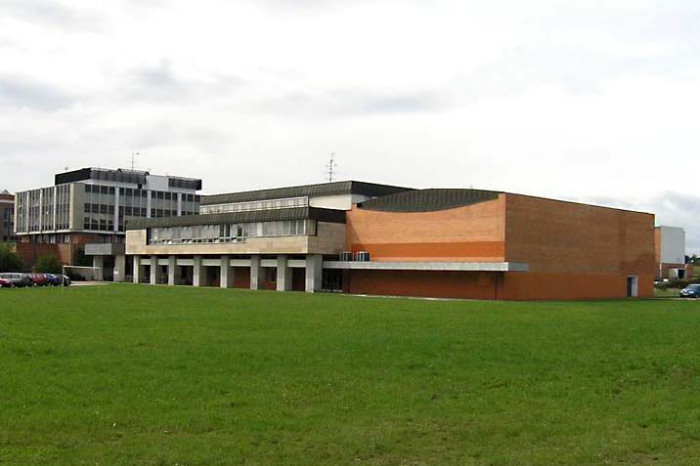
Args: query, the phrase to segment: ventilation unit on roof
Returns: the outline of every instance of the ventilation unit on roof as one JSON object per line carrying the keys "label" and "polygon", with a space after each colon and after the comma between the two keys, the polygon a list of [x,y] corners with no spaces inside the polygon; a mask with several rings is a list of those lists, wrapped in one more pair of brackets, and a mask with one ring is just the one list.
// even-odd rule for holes
{"label": "ventilation unit on roof", "polygon": [[356,260],[360,262],[366,262],[370,261],[370,253],[367,251],[358,251],[356,254]]}
{"label": "ventilation unit on roof", "polygon": [[353,260],[353,256],[352,252],[348,251],[344,251],[340,253],[340,261],[351,261]]}

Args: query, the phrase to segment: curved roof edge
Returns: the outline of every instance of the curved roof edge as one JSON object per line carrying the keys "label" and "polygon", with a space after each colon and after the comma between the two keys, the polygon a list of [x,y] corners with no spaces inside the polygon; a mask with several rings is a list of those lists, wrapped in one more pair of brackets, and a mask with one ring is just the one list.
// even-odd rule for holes
{"label": "curved roof edge", "polygon": [[358,208],[367,210],[391,212],[426,212],[444,210],[471,205],[491,200],[497,199],[502,192],[473,189],[423,189],[404,192],[372,199],[358,204]]}
{"label": "curved roof edge", "polygon": [[341,181],[335,182],[277,188],[255,190],[202,196],[200,205],[209,205],[239,202],[307,196],[311,197],[344,194],[363,194],[371,197],[388,195],[413,189],[402,187],[356,181]]}

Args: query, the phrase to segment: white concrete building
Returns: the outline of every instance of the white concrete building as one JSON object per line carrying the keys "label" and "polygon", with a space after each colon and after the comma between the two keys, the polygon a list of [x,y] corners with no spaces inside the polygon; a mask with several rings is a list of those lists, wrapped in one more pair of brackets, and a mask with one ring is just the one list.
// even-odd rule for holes
{"label": "white concrete building", "polygon": [[350,181],[202,196],[199,215],[135,220],[127,225],[126,254],[133,258],[133,281],[139,283],[164,284],[183,284],[260,289],[294,290],[311,292],[323,289],[337,289],[341,271],[333,270],[322,271],[324,257],[336,259],[346,246],[346,212],[353,204],[379,196],[401,192],[406,188]]}
{"label": "white concrete building", "polygon": [[655,252],[657,268],[657,279],[681,280],[690,278],[690,271],[685,262],[686,249],[685,238],[685,232],[683,228],[667,226],[659,226],[655,228]]}

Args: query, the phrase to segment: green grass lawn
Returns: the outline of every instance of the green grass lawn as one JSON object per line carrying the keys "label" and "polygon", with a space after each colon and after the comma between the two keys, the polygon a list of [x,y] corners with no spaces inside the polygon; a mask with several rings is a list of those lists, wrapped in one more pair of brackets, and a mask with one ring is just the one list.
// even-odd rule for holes
{"label": "green grass lawn", "polygon": [[362,298],[353,296],[121,285],[59,289],[0,290],[0,464],[166,464],[170,465],[259,464],[700,464],[700,302],[669,300],[529,303]]}

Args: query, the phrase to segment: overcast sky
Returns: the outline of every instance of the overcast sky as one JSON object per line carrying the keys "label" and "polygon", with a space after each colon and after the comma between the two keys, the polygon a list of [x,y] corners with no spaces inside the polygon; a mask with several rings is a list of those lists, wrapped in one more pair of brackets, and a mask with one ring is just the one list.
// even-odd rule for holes
{"label": "overcast sky", "polygon": [[205,193],[322,182],[329,155],[335,151],[339,179],[353,179],[417,187],[476,187],[596,203],[657,213],[657,223],[685,227],[690,252],[700,252],[700,158],[696,155],[700,133],[700,3],[696,0],[539,0],[373,1],[353,0],[132,0],[92,1],[0,0],[0,186],[15,191],[53,184],[53,173],[88,166],[129,167],[131,153],[138,150],[137,167],[151,172],[203,178]]}

